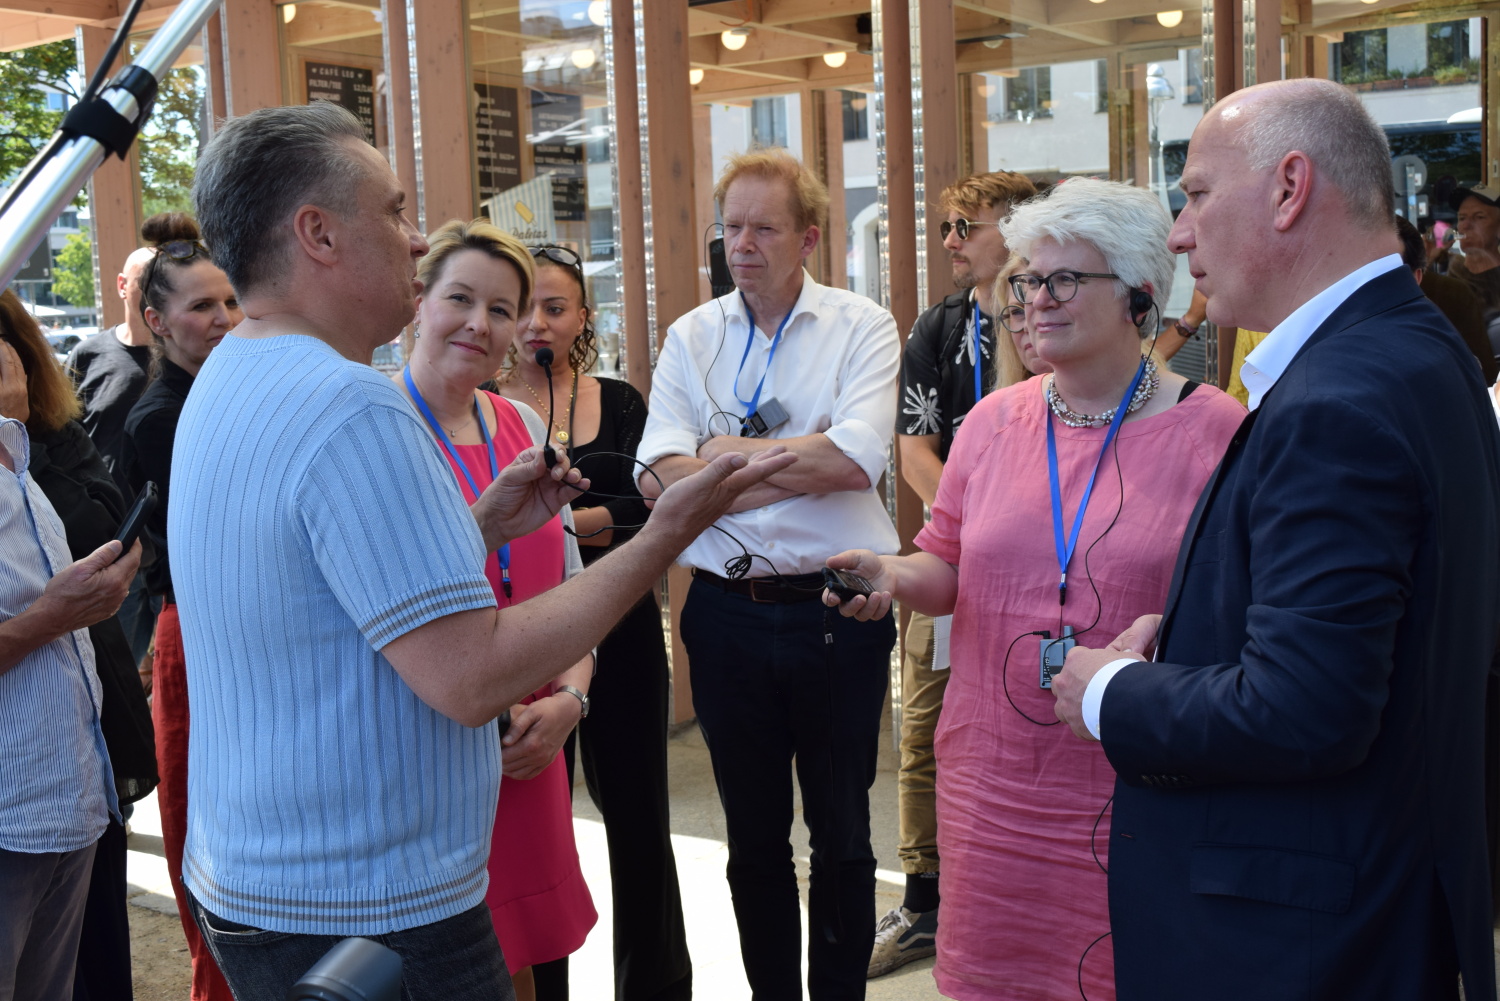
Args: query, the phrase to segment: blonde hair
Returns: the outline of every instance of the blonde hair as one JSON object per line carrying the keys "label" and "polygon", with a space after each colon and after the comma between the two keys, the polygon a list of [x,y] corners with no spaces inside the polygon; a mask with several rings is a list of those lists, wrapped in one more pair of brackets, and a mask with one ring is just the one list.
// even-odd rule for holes
{"label": "blonde hair", "polygon": [[1025,259],[1013,253],[995,279],[992,293],[994,301],[998,304],[994,320],[994,328],[996,346],[995,389],[1002,389],[1031,378],[1032,374],[1024,365],[1011,334],[1000,321],[1000,314],[1009,304],[1013,294],[1008,280],[1026,264]]}
{"label": "blonde hair", "polygon": [[974,174],[960,180],[944,189],[939,197],[939,205],[942,211],[969,214],[997,206],[1003,206],[1002,215],[1008,214],[1011,207],[1038,194],[1034,183],[1024,175],[1007,171]]}
{"label": "blonde hair", "polygon": [[796,225],[801,231],[817,225],[827,216],[829,195],[826,187],[818,177],[785,149],[780,147],[754,147],[748,151],[730,155],[714,189],[714,198],[722,214],[725,199],[731,185],[743,176],[782,181],[787,186],[790,197],[789,207]]}
{"label": "blonde hair", "polygon": [[[442,225],[428,236],[429,252],[418,261],[417,276],[422,283],[424,296],[436,285],[449,261],[459,253],[468,250],[478,250],[497,260],[512,264],[519,274],[521,282],[520,296],[516,306],[518,320],[529,307],[534,285],[534,267],[531,254],[517,238],[494,225],[488,218],[479,217],[467,222],[455,219]],[[403,332],[401,339],[404,358],[410,358],[414,346],[410,330]]]}

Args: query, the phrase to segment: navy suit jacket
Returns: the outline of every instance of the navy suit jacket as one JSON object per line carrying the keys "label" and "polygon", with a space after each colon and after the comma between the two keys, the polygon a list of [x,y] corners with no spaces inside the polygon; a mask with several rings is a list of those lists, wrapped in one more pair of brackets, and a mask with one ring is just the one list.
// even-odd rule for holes
{"label": "navy suit jacket", "polygon": [[1500,434],[1471,354],[1403,268],[1361,286],[1313,335],[1235,437],[1188,525],[1159,637],[1160,663],[1126,667],[1106,687],[1099,720],[1103,747],[1118,775],[1109,852],[1110,901],[1119,1001],[1273,1001],[1455,998],[1458,960],[1472,1001],[1495,998],[1482,779],[1484,686],[1500,622]]}

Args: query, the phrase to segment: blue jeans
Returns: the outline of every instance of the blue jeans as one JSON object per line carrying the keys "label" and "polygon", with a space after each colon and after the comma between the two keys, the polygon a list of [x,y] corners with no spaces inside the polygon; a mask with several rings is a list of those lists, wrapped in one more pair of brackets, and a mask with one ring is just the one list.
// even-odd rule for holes
{"label": "blue jeans", "polygon": [[[486,906],[482,903],[468,911],[434,923],[387,934],[364,936],[400,954],[403,964],[402,1001],[515,1001],[515,993]],[[190,911],[237,1001],[283,1001],[291,987],[325,954],[346,936],[310,935],[266,931],[220,918],[208,910],[185,888]]]}

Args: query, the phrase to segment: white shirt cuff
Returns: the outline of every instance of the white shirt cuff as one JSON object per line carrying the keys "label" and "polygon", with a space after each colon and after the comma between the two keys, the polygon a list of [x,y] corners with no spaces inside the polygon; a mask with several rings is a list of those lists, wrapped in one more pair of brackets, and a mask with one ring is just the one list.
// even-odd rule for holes
{"label": "white shirt cuff", "polygon": [[1105,688],[1114,675],[1127,666],[1142,662],[1137,658],[1121,658],[1107,664],[1096,673],[1087,685],[1082,702],[1082,712],[1083,720],[1090,733],[1096,740],[1100,738],[1100,715]]}

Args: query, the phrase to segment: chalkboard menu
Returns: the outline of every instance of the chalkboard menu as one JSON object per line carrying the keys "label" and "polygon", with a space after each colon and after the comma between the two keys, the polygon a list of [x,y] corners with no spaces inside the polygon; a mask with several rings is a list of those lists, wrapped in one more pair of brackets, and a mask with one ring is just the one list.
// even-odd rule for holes
{"label": "chalkboard menu", "polygon": [[582,98],[578,95],[534,91],[532,95],[531,137],[536,174],[551,172],[553,176],[554,216],[559,221],[585,221],[587,217],[586,174],[583,144],[567,140],[579,137],[587,131],[583,122]]}
{"label": "chalkboard menu", "polygon": [[478,98],[476,111],[475,136],[478,182],[481,203],[500,191],[511,189],[521,183],[521,144],[518,125],[518,91],[514,88],[475,83],[474,89]]}
{"label": "chalkboard menu", "polygon": [[319,100],[327,101],[344,107],[358,118],[364,129],[366,140],[374,146],[376,140],[374,102],[374,72],[370,69],[309,62],[304,65],[308,103]]}

